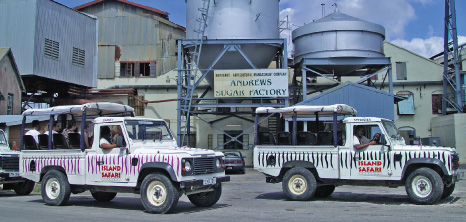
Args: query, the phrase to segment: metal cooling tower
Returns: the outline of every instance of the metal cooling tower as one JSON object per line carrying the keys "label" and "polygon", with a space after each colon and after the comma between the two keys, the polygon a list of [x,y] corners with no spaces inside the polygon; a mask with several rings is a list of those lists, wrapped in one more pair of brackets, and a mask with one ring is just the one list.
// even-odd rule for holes
{"label": "metal cooling tower", "polygon": [[[295,48],[295,64],[300,62],[304,58],[308,59],[329,58],[375,58],[384,57],[383,48],[383,43],[385,36],[385,31],[384,27],[379,25],[355,18],[339,12],[336,9],[335,12],[325,17],[296,29],[292,33],[292,37]],[[329,64],[315,67],[325,72],[337,75],[345,75],[364,66],[357,64],[346,64],[343,66],[333,66]]]}
{"label": "metal cooling tower", "polygon": [[[211,0],[207,18],[207,26],[204,35],[208,40],[216,39],[217,40],[258,40],[258,44],[237,44],[245,54],[257,68],[267,68],[277,52],[278,47],[271,45],[260,43],[260,40],[275,39],[280,39],[278,26],[279,18],[279,0]],[[197,39],[197,35],[196,30],[199,26],[198,18],[201,16],[199,9],[204,0],[186,0],[187,6],[187,22],[186,33],[187,39]],[[251,67],[241,54],[235,51],[230,51],[223,56],[212,69],[251,69]],[[199,65],[200,70],[208,68],[224,48],[224,44],[204,44],[202,48]],[[209,73],[206,77],[209,84],[213,86],[213,74]]]}

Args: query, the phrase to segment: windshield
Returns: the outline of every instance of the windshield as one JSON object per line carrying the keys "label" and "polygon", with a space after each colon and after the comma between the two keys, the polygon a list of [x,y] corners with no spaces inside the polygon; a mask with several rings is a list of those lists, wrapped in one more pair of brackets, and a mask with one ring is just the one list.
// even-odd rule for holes
{"label": "windshield", "polygon": [[383,125],[388,134],[391,138],[397,138],[398,132],[398,130],[393,122],[384,120],[382,120]]}
{"label": "windshield", "polygon": [[225,157],[240,157],[240,153],[238,152],[224,152]]}
{"label": "windshield", "polygon": [[172,135],[167,126],[165,122],[161,121],[141,120],[130,120],[125,122],[126,127],[129,137],[134,140],[142,140],[140,141],[149,140],[157,141],[166,140],[173,140]]}

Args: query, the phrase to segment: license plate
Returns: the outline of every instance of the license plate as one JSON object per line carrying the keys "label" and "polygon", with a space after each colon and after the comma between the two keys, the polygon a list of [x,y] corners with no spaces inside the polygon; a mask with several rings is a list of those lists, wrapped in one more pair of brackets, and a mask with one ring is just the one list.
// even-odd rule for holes
{"label": "license plate", "polygon": [[13,173],[9,173],[9,177],[19,177],[19,173],[17,172]]}
{"label": "license plate", "polygon": [[216,178],[211,178],[209,179],[204,179],[203,181],[203,185],[209,185],[216,184]]}
{"label": "license plate", "polygon": [[227,170],[232,170],[234,168],[230,167],[227,167]]}

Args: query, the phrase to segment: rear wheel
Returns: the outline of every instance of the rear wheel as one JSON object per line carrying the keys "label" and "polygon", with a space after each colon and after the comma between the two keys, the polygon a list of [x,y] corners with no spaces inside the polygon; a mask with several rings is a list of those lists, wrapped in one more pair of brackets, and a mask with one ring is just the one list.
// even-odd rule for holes
{"label": "rear wheel", "polygon": [[419,204],[427,205],[433,204],[440,200],[444,191],[444,185],[442,179],[439,174],[435,171],[429,168],[420,168],[411,173],[408,177],[405,184],[406,191],[409,197],[414,203]]}
{"label": "rear wheel", "polygon": [[71,192],[70,185],[66,176],[61,172],[56,170],[52,170],[48,172],[43,176],[41,187],[41,191],[42,197],[45,203],[49,205],[65,205],[68,201],[70,197]]}
{"label": "rear wheel", "polygon": [[153,173],[146,176],[143,181],[141,185],[141,199],[142,203],[146,210],[150,213],[161,213],[159,214],[167,213],[173,210],[176,206],[178,202],[179,198],[179,193],[170,180],[165,175],[157,173]]}
{"label": "rear wheel", "polygon": [[199,193],[197,194],[188,195],[189,200],[195,205],[199,207],[209,207],[217,203],[220,198],[222,192],[222,188],[221,183],[220,183],[212,187],[214,190],[210,192]]}
{"label": "rear wheel", "polygon": [[295,167],[286,172],[283,178],[282,188],[288,200],[295,200],[299,201],[308,200],[313,197],[317,187],[315,178],[313,174],[308,170],[304,168],[300,167]]}
{"label": "rear wheel", "polygon": [[335,189],[335,185],[324,185],[317,187],[315,192],[314,197],[319,198],[324,198],[329,196],[333,193]]}
{"label": "rear wheel", "polygon": [[107,202],[113,200],[117,194],[116,192],[93,192],[91,193],[94,199],[100,202]]}
{"label": "rear wheel", "polygon": [[35,186],[35,182],[30,180],[26,180],[25,182],[18,183],[14,186],[14,190],[17,195],[29,195],[33,190]]}
{"label": "rear wheel", "polygon": [[455,187],[455,183],[454,183],[449,186],[444,185],[446,186],[444,186],[444,190],[441,198],[442,199],[449,197],[454,191]]}

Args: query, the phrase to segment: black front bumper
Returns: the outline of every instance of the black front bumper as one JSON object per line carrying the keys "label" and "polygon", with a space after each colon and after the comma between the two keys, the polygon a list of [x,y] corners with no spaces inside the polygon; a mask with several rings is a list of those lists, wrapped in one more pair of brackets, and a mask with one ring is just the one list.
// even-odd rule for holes
{"label": "black front bumper", "polygon": [[[196,180],[184,181],[180,182],[181,189],[182,188],[183,188],[195,186],[205,186],[203,185],[203,181],[201,178],[200,180]],[[222,182],[226,182],[230,181],[230,176],[225,176],[221,177],[213,177],[216,178],[216,184],[218,184]]]}

